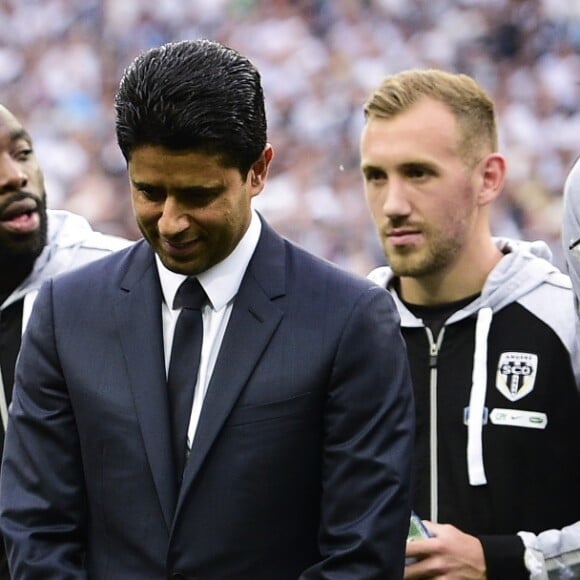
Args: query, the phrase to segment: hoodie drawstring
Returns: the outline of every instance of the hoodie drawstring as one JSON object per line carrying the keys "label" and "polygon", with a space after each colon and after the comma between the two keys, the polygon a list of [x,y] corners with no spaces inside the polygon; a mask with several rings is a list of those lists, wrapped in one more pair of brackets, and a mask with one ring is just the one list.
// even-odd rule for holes
{"label": "hoodie drawstring", "polygon": [[471,392],[469,404],[467,450],[467,460],[469,481],[472,486],[486,485],[487,483],[483,462],[482,439],[482,432],[484,408],[487,384],[487,341],[493,313],[491,308],[487,307],[478,311],[475,334],[475,343]]}

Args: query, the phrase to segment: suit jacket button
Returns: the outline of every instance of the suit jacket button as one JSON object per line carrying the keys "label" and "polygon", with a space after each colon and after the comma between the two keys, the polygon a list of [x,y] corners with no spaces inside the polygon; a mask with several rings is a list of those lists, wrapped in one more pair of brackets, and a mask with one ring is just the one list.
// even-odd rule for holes
{"label": "suit jacket button", "polygon": [[171,574],[171,580],[186,580],[186,578],[184,574],[180,572],[175,572]]}

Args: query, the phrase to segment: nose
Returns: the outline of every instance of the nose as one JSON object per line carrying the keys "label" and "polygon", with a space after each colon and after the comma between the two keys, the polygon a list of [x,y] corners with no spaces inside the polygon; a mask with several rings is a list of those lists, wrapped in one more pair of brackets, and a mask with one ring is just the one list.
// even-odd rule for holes
{"label": "nose", "polygon": [[158,228],[160,235],[166,238],[172,238],[186,231],[190,225],[190,217],[181,203],[172,196],[167,196],[163,204],[161,214],[158,220]]}
{"label": "nose", "polygon": [[405,183],[400,179],[394,178],[390,178],[384,188],[383,195],[384,199],[382,209],[385,216],[391,219],[394,219],[407,216],[411,213],[411,205],[409,202],[405,189]]}
{"label": "nose", "polygon": [[28,183],[28,177],[21,166],[9,153],[5,152],[5,153],[0,154],[0,192],[14,190],[23,188]]}

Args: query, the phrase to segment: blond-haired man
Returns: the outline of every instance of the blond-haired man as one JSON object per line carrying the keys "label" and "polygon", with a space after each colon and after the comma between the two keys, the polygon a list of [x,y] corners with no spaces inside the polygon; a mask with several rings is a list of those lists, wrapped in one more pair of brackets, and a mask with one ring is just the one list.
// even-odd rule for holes
{"label": "blond-haired man", "polygon": [[493,238],[490,223],[490,206],[503,190],[507,160],[499,153],[493,101],[471,77],[436,70],[411,70],[386,78],[365,104],[366,121],[361,138],[361,163],[366,196],[389,267],[375,269],[370,276],[393,294],[398,306],[411,365],[416,400],[417,420],[414,466],[414,508],[435,538],[408,543],[407,556],[415,561],[406,567],[405,578],[484,578],[501,580],[527,578],[544,555],[535,539],[542,530],[569,525],[580,518],[580,441],[575,430],[580,418],[576,380],[580,370],[574,339],[574,307],[570,281],[550,263],[547,245]]}

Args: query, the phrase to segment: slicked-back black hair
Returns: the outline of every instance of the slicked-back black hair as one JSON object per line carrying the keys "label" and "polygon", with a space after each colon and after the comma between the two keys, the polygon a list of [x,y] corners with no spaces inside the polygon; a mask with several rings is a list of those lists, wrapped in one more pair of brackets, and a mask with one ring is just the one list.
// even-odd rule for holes
{"label": "slicked-back black hair", "polygon": [[133,149],[143,145],[158,145],[174,150],[193,150],[219,155],[225,166],[238,168],[244,177],[266,146],[267,130],[263,92],[259,72],[249,60],[233,49],[208,40],[188,40],[167,44],[149,50],[138,56],[124,72],[115,99],[117,141],[125,159],[129,162]]}

